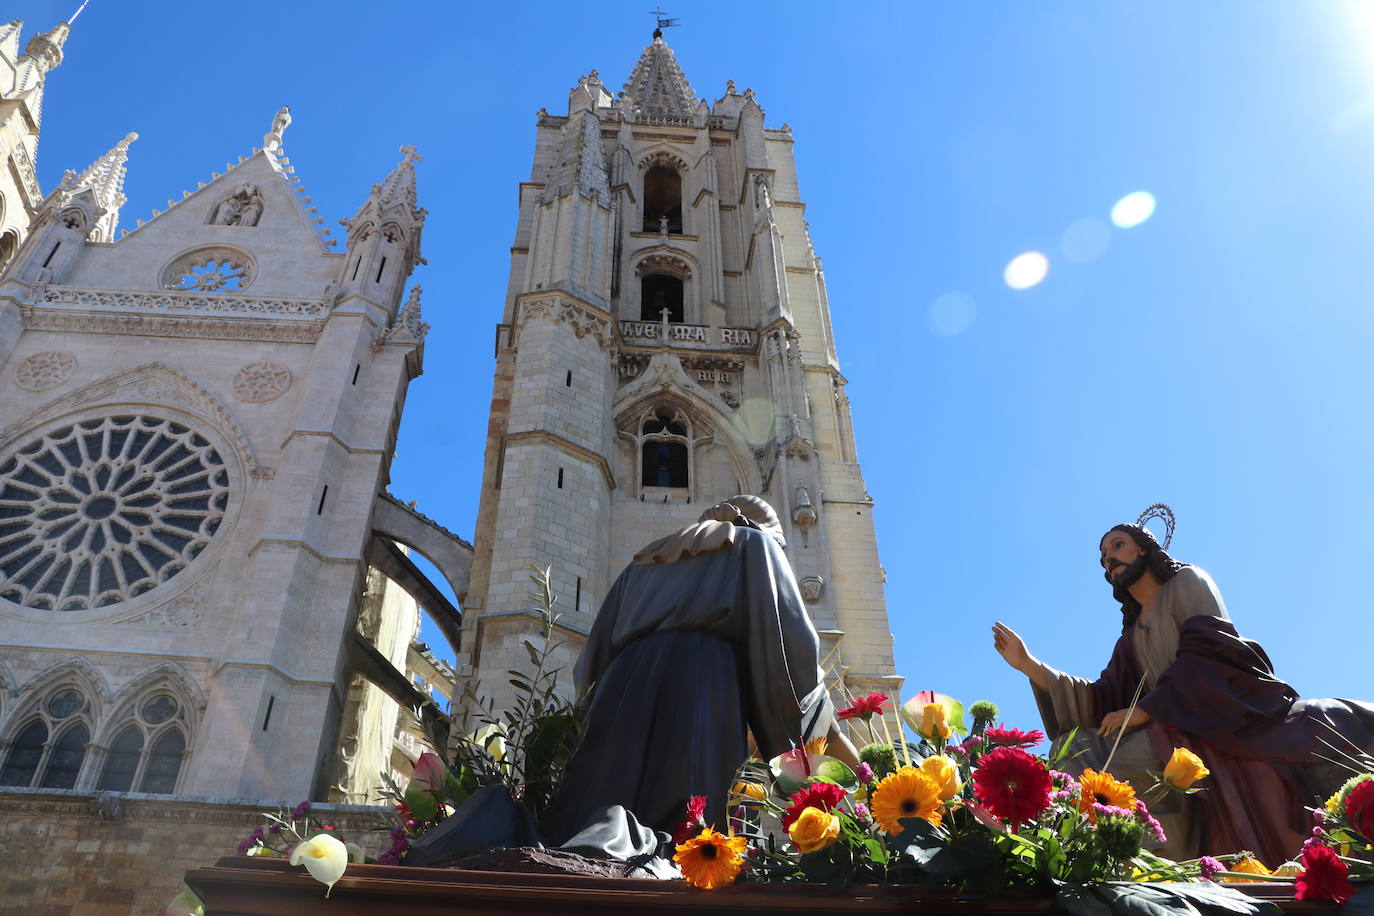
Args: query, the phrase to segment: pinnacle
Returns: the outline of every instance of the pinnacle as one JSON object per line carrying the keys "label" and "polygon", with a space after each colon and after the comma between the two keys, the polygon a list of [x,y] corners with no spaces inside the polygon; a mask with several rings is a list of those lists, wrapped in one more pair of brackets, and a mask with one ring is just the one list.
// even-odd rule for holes
{"label": "pinnacle", "polygon": [[413,145],[404,145],[398,150],[405,156],[402,160],[379,187],[379,196],[383,204],[402,201],[413,210],[417,202],[415,163],[423,159]]}
{"label": "pinnacle", "polygon": [[638,110],[648,114],[690,117],[694,112],[695,95],[678,64],[672,51],[661,37],[656,37],[644,51],[624,87],[623,95],[629,97]]}
{"label": "pinnacle", "polygon": [[129,146],[138,138],[137,132],[129,132],[122,140],[92,163],[79,176],[69,169],[61,182],[61,189],[72,192],[87,188],[92,190],[101,208],[106,212],[99,220],[92,234],[93,241],[113,241],[119,209],[126,200],[123,190]]}

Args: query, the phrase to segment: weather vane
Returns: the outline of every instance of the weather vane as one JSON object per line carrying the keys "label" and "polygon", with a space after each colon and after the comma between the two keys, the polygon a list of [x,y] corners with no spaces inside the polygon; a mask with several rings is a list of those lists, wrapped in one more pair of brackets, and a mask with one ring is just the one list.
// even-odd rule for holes
{"label": "weather vane", "polygon": [[654,38],[662,38],[662,29],[677,26],[681,19],[677,17],[668,17],[666,13],[659,7],[649,13],[655,17],[657,26],[654,33]]}

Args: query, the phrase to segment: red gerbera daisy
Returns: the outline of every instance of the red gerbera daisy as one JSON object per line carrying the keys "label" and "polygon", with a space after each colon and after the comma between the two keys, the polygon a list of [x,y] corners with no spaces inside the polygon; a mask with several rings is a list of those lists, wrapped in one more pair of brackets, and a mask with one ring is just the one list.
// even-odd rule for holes
{"label": "red gerbera daisy", "polygon": [[1374,780],[1366,779],[1355,786],[1348,794],[1345,803],[1345,812],[1348,819],[1367,839],[1374,839]]}
{"label": "red gerbera daisy", "polygon": [[883,715],[883,705],[889,701],[889,697],[881,693],[872,693],[867,696],[856,700],[852,705],[835,713],[837,717],[841,721],[856,718],[867,720],[874,714]]}
{"label": "red gerbera daisy", "polygon": [[684,819],[676,828],[673,835],[674,844],[683,844],[691,837],[696,835],[705,827],[704,816],[708,796],[698,795],[689,799]]}
{"label": "red gerbera daisy", "polygon": [[1013,728],[989,727],[984,731],[984,736],[988,742],[994,745],[1018,748],[1027,748],[1035,745],[1044,740],[1045,736],[1043,732],[1039,730],[1024,731]]}
{"label": "red gerbera daisy", "polygon": [[785,832],[807,807],[814,807],[827,812],[833,809],[846,795],[845,789],[835,784],[822,782],[813,782],[791,795],[791,803],[784,813],[781,822]]}
{"label": "red gerbera daisy", "polygon": [[1049,806],[1052,783],[1049,771],[1041,761],[1024,751],[1010,747],[998,747],[984,756],[972,776],[978,800],[997,816],[1010,821],[1014,827],[1036,816]]}
{"label": "red gerbera daisy", "polygon": [[1297,900],[1328,900],[1342,905],[1358,890],[1348,879],[1348,868],[1333,849],[1319,843],[1312,843],[1305,848],[1302,855],[1304,870],[1296,879],[1295,894]]}

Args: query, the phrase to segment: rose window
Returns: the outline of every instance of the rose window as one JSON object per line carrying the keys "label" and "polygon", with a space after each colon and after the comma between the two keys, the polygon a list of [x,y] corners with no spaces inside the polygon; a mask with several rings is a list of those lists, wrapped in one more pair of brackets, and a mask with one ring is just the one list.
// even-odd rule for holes
{"label": "rose window", "polygon": [[205,438],[176,422],[143,416],[124,416],[85,421],[44,436],[25,447],[0,468],[0,597],[31,608],[64,611],[109,606],[150,590],[185,568],[206,546],[222,522],[228,503],[228,474],[223,459]]}
{"label": "rose window", "polygon": [[163,284],[164,288],[179,291],[206,292],[237,292],[247,287],[253,278],[253,272],[247,258],[229,249],[211,249],[197,252],[177,260],[166,272]]}

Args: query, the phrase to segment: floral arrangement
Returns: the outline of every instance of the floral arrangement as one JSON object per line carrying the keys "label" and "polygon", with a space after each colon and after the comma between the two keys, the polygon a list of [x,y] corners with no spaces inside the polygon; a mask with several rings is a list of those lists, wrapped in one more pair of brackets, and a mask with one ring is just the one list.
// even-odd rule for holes
{"label": "floral arrangement", "polygon": [[239,853],[251,856],[287,858],[292,865],[304,865],[311,877],[326,885],[326,898],[344,873],[349,862],[363,862],[365,858],[362,847],[347,841],[331,826],[318,821],[311,816],[311,804],[304,800],[288,812],[282,808],[276,813],[266,813],[267,824],[258,827],[236,846]]}
{"label": "floral arrangement", "polygon": [[[966,727],[964,706],[951,698],[925,690],[898,710],[899,720],[916,737],[893,736],[884,716],[889,697],[872,693],[837,713],[840,719],[863,724],[870,738],[855,769],[828,755],[822,739],[768,761],[751,761],[742,767],[728,803],[733,811],[728,825],[703,825],[704,798],[694,798],[678,831],[675,860],[688,883],[707,890],[739,880],[820,882],[837,891],[853,883],[907,883],[989,896],[1052,896],[1070,912],[1128,911],[1155,908],[1253,913],[1276,910],[1216,882],[1267,879],[1270,872],[1248,855],[1174,862],[1153,852],[1167,841],[1162,828],[1134,787],[1105,772],[1085,771],[1077,778],[1057,768],[1063,756],[1047,758],[1030,752],[1045,739],[1042,732],[995,726],[997,707],[984,701],[970,706],[971,725]],[[1196,792],[1194,784],[1208,773],[1201,759],[1180,748],[1148,792]],[[1374,784],[1368,789],[1374,821]]]}
{"label": "floral arrangement", "polygon": [[1365,913],[1374,909],[1374,888],[1361,889],[1355,882],[1374,883],[1374,759],[1361,755],[1341,761],[1356,772],[1322,806],[1312,811],[1314,823],[1310,837],[1305,841],[1301,855],[1301,871],[1295,878],[1295,896],[1300,900],[1326,900],[1345,905],[1342,912]]}

